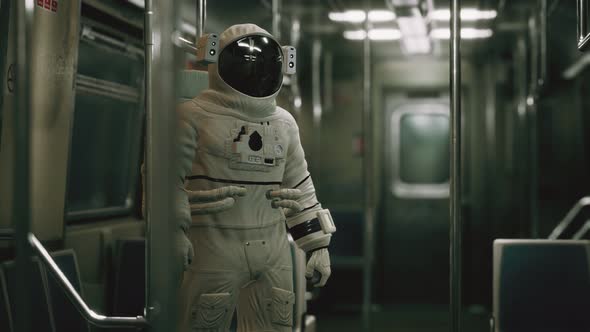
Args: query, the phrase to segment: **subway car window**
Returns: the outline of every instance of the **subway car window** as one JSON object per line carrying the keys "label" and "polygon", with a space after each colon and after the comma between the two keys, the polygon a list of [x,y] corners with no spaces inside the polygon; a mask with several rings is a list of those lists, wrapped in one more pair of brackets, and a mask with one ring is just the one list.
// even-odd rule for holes
{"label": "subway car window", "polygon": [[82,26],[82,37],[80,43],[74,118],[68,182],[68,191],[66,211],[69,220],[74,221],[91,217],[130,214],[134,205],[138,173],[141,155],[141,138],[143,126],[143,58],[141,46],[128,42],[129,37],[103,28],[87,21]]}
{"label": "subway car window", "polygon": [[449,142],[448,138],[449,132],[449,120],[448,116],[437,114],[406,114],[401,117],[399,125],[400,137],[400,152],[397,157],[400,161],[400,180],[405,183],[414,184],[439,184],[448,182],[449,178]]}
{"label": "subway car window", "polygon": [[443,103],[415,100],[408,103],[404,103],[395,107],[391,114],[390,127],[391,137],[390,151],[391,164],[393,169],[392,188],[395,195],[402,197],[430,197],[435,198],[448,196],[449,170],[449,115],[448,105]]}

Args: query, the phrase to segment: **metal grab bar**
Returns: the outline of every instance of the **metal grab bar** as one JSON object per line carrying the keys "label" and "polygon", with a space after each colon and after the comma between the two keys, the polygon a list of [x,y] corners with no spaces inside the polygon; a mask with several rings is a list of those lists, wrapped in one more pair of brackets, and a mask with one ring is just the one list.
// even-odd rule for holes
{"label": "metal grab bar", "polygon": [[590,232],[590,219],[588,220],[587,220],[577,233],[571,238],[575,240],[580,240],[589,230]]}
{"label": "metal grab bar", "polygon": [[590,5],[587,0],[577,0],[577,23],[578,49],[581,51],[586,51],[590,45],[590,31],[588,31],[589,26],[588,17],[587,18],[588,12],[588,6]]}
{"label": "metal grab bar", "polygon": [[78,293],[64,274],[60,269],[40,242],[32,233],[29,233],[27,238],[30,244],[48,270],[56,277],[57,281],[63,289],[76,308],[88,322],[96,326],[109,328],[110,327],[146,327],[149,325],[145,317],[141,316],[133,317],[111,317],[98,314],[91,310]]}
{"label": "metal grab bar", "polygon": [[587,196],[580,199],[566,215],[562,220],[555,228],[549,236],[548,238],[554,240],[559,238],[559,237],[565,230],[583,210],[585,208],[590,206],[590,196]]}

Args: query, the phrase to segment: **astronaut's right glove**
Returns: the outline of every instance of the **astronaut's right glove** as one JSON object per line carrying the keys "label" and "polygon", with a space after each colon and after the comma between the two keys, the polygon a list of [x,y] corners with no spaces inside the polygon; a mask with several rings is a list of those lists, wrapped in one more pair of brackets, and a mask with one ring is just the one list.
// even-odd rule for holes
{"label": "astronaut's right glove", "polygon": [[292,216],[287,218],[287,226],[291,235],[299,248],[308,253],[312,254],[307,264],[306,277],[312,278],[315,272],[321,275],[319,281],[315,282],[314,286],[319,287],[324,286],[331,273],[330,264],[330,259],[328,249],[332,235],[336,230],[334,223],[329,210],[325,209],[311,209],[306,211],[302,211]]}
{"label": "astronaut's right glove", "polygon": [[235,198],[245,196],[247,188],[235,186],[228,186],[210,190],[196,191],[192,191],[184,189],[187,193],[188,199],[190,205],[191,215],[198,215],[218,213],[230,209],[235,203]]}
{"label": "astronaut's right glove", "polygon": [[195,255],[193,246],[185,231],[181,227],[176,234],[176,246],[178,257],[181,257],[183,266],[183,270],[187,270],[188,266],[192,263]]}

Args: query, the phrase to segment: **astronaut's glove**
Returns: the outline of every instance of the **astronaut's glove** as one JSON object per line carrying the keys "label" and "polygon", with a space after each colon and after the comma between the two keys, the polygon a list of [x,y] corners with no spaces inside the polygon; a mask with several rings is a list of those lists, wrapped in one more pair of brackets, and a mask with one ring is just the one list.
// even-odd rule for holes
{"label": "astronaut's glove", "polygon": [[183,229],[179,229],[176,235],[176,247],[178,255],[182,258],[183,269],[186,270],[193,260],[195,255],[194,250],[192,243]]}
{"label": "astronaut's glove", "polygon": [[194,191],[186,190],[190,206],[191,215],[198,215],[218,213],[230,209],[234,205],[237,197],[242,197],[246,195],[246,188],[235,186],[228,186],[210,190]]}
{"label": "astronaut's glove", "polygon": [[[322,248],[312,252],[311,256],[307,263],[306,274],[306,278],[311,279],[314,287],[323,287],[326,283],[331,274],[331,266],[329,253],[327,248]],[[321,275],[318,281],[313,278],[316,271]]]}
{"label": "astronaut's glove", "polygon": [[301,205],[296,201],[304,194],[298,189],[279,189],[275,190],[269,190],[266,195],[267,199],[271,200],[271,204],[272,208],[283,208],[286,216],[288,217],[295,214],[303,209]]}

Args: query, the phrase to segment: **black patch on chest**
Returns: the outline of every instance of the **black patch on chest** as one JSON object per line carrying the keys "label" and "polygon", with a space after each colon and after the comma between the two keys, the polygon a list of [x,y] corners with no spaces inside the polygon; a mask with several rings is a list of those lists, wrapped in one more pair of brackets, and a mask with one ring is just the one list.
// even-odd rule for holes
{"label": "black patch on chest", "polygon": [[262,136],[256,131],[254,133],[250,135],[249,141],[248,144],[251,150],[254,151],[258,151],[262,149],[263,144],[262,140]]}

